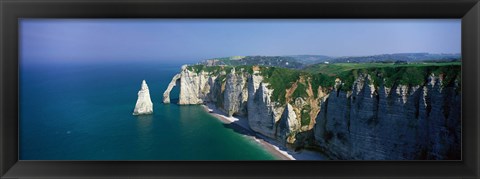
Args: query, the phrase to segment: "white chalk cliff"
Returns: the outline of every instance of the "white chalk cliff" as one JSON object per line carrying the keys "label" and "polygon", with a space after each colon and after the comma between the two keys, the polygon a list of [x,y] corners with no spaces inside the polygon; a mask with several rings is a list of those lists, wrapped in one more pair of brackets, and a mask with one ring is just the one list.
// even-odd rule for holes
{"label": "white chalk cliff", "polygon": [[135,108],[133,114],[134,115],[138,115],[149,114],[153,113],[153,104],[151,100],[148,86],[145,80],[143,80],[142,83],[141,88],[138,93],[138,97]]}
{"label": "white chalk cliff", "polygon": [[[461,107],[460,74],[447,72],[439,67],[429,67],[441,71],[443,75],[436,74],[420,77],[421,82],[417,84],[401,84],[398,78],[392,85],[386,86],[387,80],[391,80],[393,74],[378,74],[372,77],[374,70],[352,75],[353,80],[348,81],[339,78],[319,80],[307,75],[301,75],[288,86],[273,88],[272,82],[279,86],[279,81],[273,81],[272,76],[268,76],[268,68],[255,66],[250,69],[244,67],[228,68],[228,66],[216,66],[207,68],[203,66],[183,66],[181,72],[173,77],[172,81],[164,93],[164,103],[169,102],[171,89],[176,85],[180,88],[179,100],[178,104],[183,105],[209,103],[214,104],[217,108],[230,116],[245,116],[250,128],[257,133],[294,148],[309,146],[315,146],[330,158],[348,160],[395,160],[460,158],[461,145]],[[285,90],[283,103],[279,96],[273,97],[276,90]],[[451,79],[449,83],[444,83],[444,79]],[[311,85],[315,83],[324,83],[316,86]]]}

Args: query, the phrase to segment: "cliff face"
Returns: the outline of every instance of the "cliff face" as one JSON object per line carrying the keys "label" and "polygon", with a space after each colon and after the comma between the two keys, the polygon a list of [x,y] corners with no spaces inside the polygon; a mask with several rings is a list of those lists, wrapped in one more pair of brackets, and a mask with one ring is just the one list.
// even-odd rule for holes
{"label": "cliff face", "polygon": [[[289,144],[295,141],[295,133],[300,132],[300,121],[295,117],[301,115],[301,109],[306,101],[302,99],[303,103],[296,107],[290,105],[290,109],[284,105],[280,105],[276,102],[272,100],[272,94],[274,90],[269,88],[269,84],[264,81],[263,77],[258,68],[248,73],[246,68],[230,69],[220,69],[217,71],[195,71],[184,66],[179,74],[175,75],[166,91],[164,93],[164,102],[169,102],[169,94],[176,83],[180,83],[179,105],[186,105],[191,104],[214,103],[221,110],[230,116],[234,115],[247,117],[251,129],[263,135],[283,142],[289,137]],[[314,122],[306,124],[305,131],[313,128]],[[288,109],[289,112],[283,112]],[[281,123],[285,125],[278,125]]]}
{"label": "cliff face", "polygon": [[332,158],[343,159],[390,160],[417,159],[460,159],[461,129],[461,108],[460,104],[461,94],[455,90],[459,87],[454,84],[444,87],[440,78],[436,76],[429,76],[425,85],[417,86],[396,85],[390,89],[382,85],[377,88],[370,85],[371,76],[361,76],[355,81],[353,93],[350,94],[336,89],[322,105],[322,109],[316,120],[317,122],[314,131],[315,138],[318,143]]}
{"label": "cliff face", "polygon": [[208,85],[209,74],[202,71],[202,72],[198,73],[192,72],[186,69],[186,68],[182,70],[182,71],[180,79],[180,89],[179,104],[185,105],[186,104],[199,104],[203,103],[209,90],[209,83]]}
{"label": "cliff face", "polygon": [[223,103],[223,108],[229,116],[236,115],[245,115],[247,111],[246,104],[248,99],[247,82],[247,78],[246,74],[241,71],[237,74],[235,70],[236,69],[232,69],[230,73],[226,76],[225,89],[223,95],[224,102]]}
{"label": "cliff face", "polygon": [[247,108],[248,110],[248,119],[249,125],[251,129],[266,136],[271,138],[275,138],[275,129],[274,129],[276,122],[280,119],[280,115],[282,112],[280,108],[276,108],[274,104],[271,100],[271,97],[273,90],[267,88],[268,83],[262,83],[262,77],[256,74],[251,77],[251,81],[248,88],[249,90],[249,96]]}
{"label": "cliff face", "polygon": [[[460,109],[461,95],[459,91],[459,78],[447,84],[443,83],[441,75],[433,75],[425,77],[425,81],[419,85],[402,85],[395,83],[390,87],[385,87],[386,78],[373,78],[368,74],[358,74],[354,79],[353,84],[347,84],[338,78],[332,86],[313,85],[315,81],[310,77],[301,75],[283,88],[273,88],[278,83],[265,73],[258,67],[214,67],[199,69],[183,66],[181,72],[173,78],[171,84],[180,83],[179,105],[213,103],[227,114],[247,117],[250,128],[260,134],[294,147],[315,146],[334,159],[400,160],[405,159],[460,159],[461,133]],[[164,94],[164,102],[169,100],[169,94],[174,85],[169,85]],[[380,84],[374,80],[383,80]]]}

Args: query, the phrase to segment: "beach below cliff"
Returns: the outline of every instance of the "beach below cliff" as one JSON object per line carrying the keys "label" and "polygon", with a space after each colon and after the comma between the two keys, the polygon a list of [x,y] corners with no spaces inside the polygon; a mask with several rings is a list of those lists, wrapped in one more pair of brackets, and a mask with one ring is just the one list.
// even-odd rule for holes
{"label": "beach below cliff", "polygon": [[224,123],[226,127],[230,128],[239,133],[248,137],[257,142],[265,149],[276,157],[281,160],[328,160],[328,158],[316,152],[312,151],[304,150],[297,152],[290,151],[273,140],[254,132],[249,128],[247,119],[242,117],[228,117],[225,113],[214,106],[214,104],[207,103],[202,106],[206,111]]}

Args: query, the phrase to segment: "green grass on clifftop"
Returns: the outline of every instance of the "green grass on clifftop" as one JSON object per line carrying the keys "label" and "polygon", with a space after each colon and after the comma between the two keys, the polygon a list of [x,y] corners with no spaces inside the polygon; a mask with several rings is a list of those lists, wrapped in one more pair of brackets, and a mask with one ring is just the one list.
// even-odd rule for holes
{"label": "green grass on clifftop", "polygon": [[230,66],[216,66],[198,65],[190,65],[186,68],[190,71],[192,71],[198,74],[199,73],[203,71],[211,74],[216,75],[220,74],[220,72],[225,71],[226,74],[230,73],[233,68],[235,68],[235,69],[238,74],[242,70],[251,74],[253,73],[252,66],[244,65],[234,66],[236,67]]}
{"label": "green grass on clifftop", "polygon": [[330,75],[337,75],[343,72],[352,70],[357,69],[380,68],[389,67],[417,67],[440,66],[444,66],[461,65],[461,62],[438,62],[440,63],[432,62],[427,63],[425,62],[420,62],[416,63],[398,63],[400,64],[392,63],[343,63],[325,64],[321,64],[311,65],[303,70],[308,72],[315,73],[322,73]]}
{"label": "green grass on clifftop", "polygon": [[294,82],[298,80],[301,74],[305,74],[306,73],[301,71],[295,70],[282,68],[272,67],[262,67],[260,71],[261,75],[264,77],[264,81],[268,83],[269,83],[269,87],[270,89],[274,89],[271,99],[277,101],[281,104],[285,104],[285,100],[286,89],[290,88]]}
{"label": "green grass on clifftop", "polygon": [[304,70],[311,73],[320,73],[340,78],[345,85],[341,88],[346,91],[351,90],[354,80],[361,74],[369,74],[372,78],[374,85],[378,86],[382,84],[387,87],[391,87],[396,84],[415,86],[423,84],[431,73],[438,75],[442,74],[445,78],[442,85],[447,85],[455,79],[460,77],[461,67],[461,62],[435,62],[427,63],[421,62],[423,63],[402,63],[398,64],[392,63],[347,63],[325,64],[319,64],[311,66]]}

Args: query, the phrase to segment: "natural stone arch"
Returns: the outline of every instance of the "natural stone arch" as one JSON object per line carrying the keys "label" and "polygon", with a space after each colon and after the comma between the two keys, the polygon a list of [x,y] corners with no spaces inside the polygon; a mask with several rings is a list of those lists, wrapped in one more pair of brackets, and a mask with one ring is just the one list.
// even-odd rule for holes
{"label": "natural stone arch", "polygon": [[181,74],[176,74],[172,79],[168,86],[166,90],[163,94],[163,103],[167,104],[170,103],[170,93],[173,88],[174,87],[178,84],[180,83]]}

